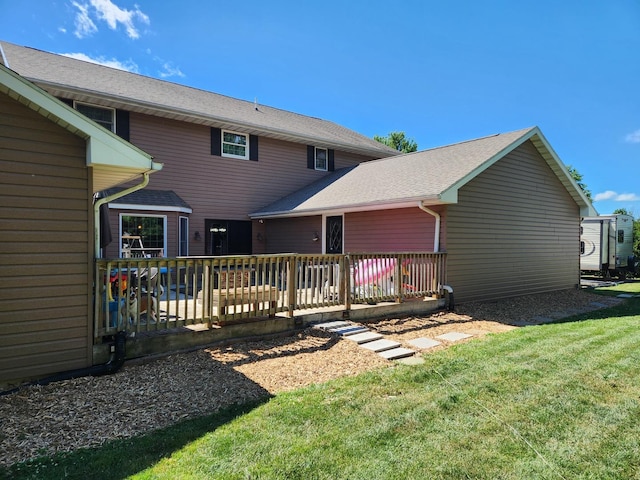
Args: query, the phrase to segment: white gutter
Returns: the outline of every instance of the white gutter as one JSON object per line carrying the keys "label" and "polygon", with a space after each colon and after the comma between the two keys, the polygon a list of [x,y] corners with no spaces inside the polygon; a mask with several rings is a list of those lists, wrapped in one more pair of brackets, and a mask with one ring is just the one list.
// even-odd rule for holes
{"label": "white gutter", "polygon": [[94,245],[95,259],[100,258],[100,208],[103,204],[107,203],[144,188],[149,184],[149,176],[152,171],[143,173],[143,179],[141,183],[133,186],[110,196],[98,199],[94,204]]}
{"label": "white gutter", "polygon": [[422,201],[418,202],[418,207],[425,212],[435,217],[435,222],[434,245],[434,252],[439,252],[439,245],[440,229],[441,219],[440,215],[436,212],[431,210],[423,205]]}

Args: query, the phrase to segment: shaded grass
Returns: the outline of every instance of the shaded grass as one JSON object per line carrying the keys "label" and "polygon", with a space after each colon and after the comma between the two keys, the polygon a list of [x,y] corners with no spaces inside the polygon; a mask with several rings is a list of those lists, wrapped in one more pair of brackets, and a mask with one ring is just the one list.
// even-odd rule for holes
{"label": "shaded grass", "polygon": [[[139,438],[109,443],[103,447],[42,459],[15,466],[4,474],[13,478],[133,478],[312,479],[393,479],[420,478],[443,479],[474,478],[499,479],[545,478],[612,479],[640,478],[640,328],[640,300],[632,299],[617,307],[579,316],[562,323],[524,328],[451,347],[425,356],[425,364],[418,366],[396,366],[279,395],[264,404],[238,408],[188,422]],[[95,474],[106,469],[104,477]]]}

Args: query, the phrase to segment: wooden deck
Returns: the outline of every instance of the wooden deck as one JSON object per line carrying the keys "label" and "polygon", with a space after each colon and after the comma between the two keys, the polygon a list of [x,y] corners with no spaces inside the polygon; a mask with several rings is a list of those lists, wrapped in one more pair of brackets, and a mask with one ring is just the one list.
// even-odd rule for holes
{"label": "wooden deck", "polygon": [[126,331],[129,338],[127,355],[137,356],[177,350],[210,343],[287,332],[314,322],[360,316],[380,317],[408,312],[424,312],[442,308],[444,302],[441,287],[446,283],[445,267],[446,253],[413,253],[409,254],[324,255],[310,256],[295,255],[224,257],[205,257],[97,260],[96,283],[102,294],[96,297],[94,325],[94,356],[97,363],[106,356],[109,339],[118,331]]}

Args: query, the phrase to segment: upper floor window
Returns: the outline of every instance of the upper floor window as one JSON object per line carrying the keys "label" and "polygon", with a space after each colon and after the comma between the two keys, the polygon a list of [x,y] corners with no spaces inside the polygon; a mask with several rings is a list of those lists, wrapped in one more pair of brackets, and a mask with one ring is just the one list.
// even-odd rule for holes
{"label": "upper floor window", "polygon": [[321,147],[317,147],[313,145],[307,145],[307,168],[319,171],[335,171],[335,153],[333,149],[330,149]]}
{"label": "upper floor window", "polygon": [[327,149],[315,147],[315,170],[328,171],[328,153]]}
{"label": "upper floor window", "polygon": [[222,131],[222,156],[243,159],[249,159],[249,154],[248,135],[227,131]]}
{"label": "upper floor window", "polygon": [[75,109],[87,117],[110,131],[115,132],[115,110],[110,108],[95,106],[76,102],[74,106]]}

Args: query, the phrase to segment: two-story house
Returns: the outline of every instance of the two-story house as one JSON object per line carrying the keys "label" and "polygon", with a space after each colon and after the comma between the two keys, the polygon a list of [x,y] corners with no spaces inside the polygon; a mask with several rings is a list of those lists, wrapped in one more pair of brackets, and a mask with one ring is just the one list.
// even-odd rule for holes
{"label": "two-story house", "polygon": [[[282,246],[270,245],[259,221],[252,222],[248,215],[336,170],[370,160],[395,155],[395,151],[382,144],[335,123],[136,74],[30,48],[2,42],[3,57],[8,67],[101,125],[153,156],[164,168],[152,177],[147,188],[108,202],[113,242],[106,246],[103,257],[123,256],[133,237],[140,237],[146,252],[168,256],[245,254],[272,251]],[[320,253],[322,242],[292,241],[286,246],[296,251]],[[303,237],[311,240],[317,233],[318,227],[310,227]],[[112,195],[123,189],[119,187],[101,192],[102,196]]]}

